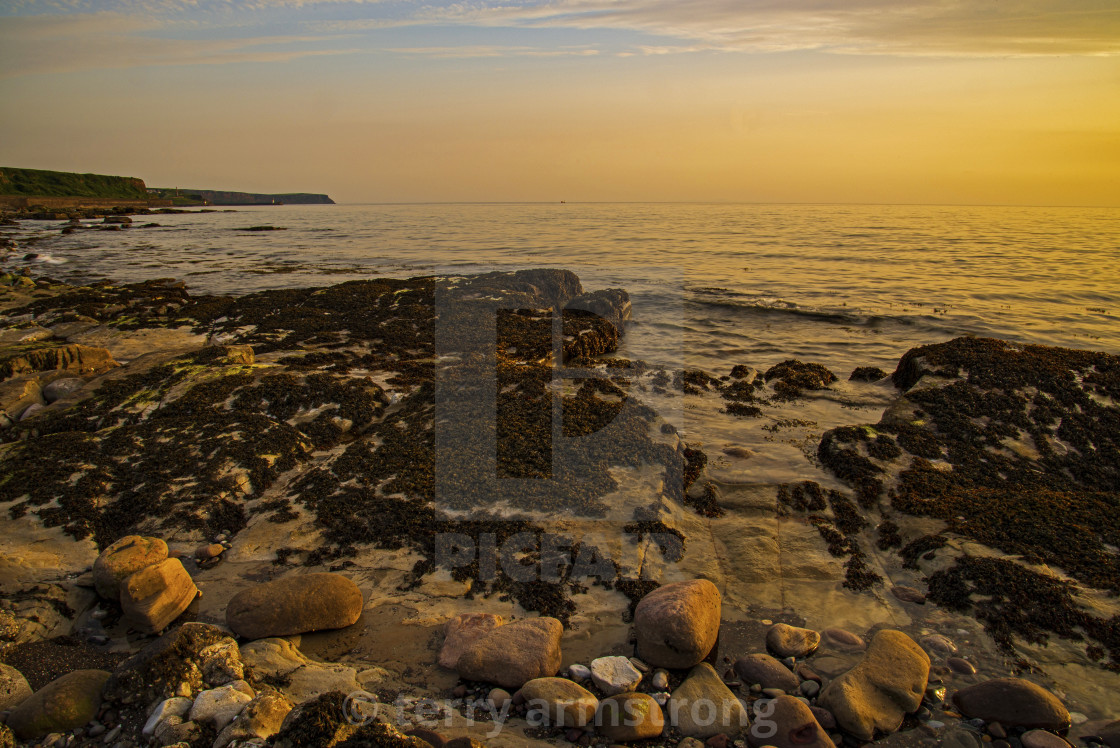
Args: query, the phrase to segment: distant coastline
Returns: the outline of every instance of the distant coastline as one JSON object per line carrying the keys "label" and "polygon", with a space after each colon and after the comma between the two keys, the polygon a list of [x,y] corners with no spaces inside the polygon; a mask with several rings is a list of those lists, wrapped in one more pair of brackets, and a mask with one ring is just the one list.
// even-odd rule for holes
{"label": "distant coastline", "polygon": [[327,194],[301,193],[281,193],[271,194],[195,189],[165,188],[148,188],[141,178],[6,167],[0,167],[0,208],[22,208],[43,207],[57,209],[92,207],[154,207],[222,205],[335,204]]}

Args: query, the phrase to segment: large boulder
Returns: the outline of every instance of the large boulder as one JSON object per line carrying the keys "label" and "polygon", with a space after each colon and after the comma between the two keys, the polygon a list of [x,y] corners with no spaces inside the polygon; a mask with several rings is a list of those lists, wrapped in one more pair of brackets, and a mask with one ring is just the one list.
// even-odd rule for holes
{"label": "large boulder", "polygon": [[523,685],[520,692],[529,710],[539,712],[549,724],[555,727],[583,727],[593,722],[599,703],[598,699],[583,687],[567,679],[554,677],[532,679]]}
{"label": "large boulder", "polygon": [[599,706],[595,719],[596,729],[599,734],[614,742],[641,740],[661,736],[665,724],[663,712],[657,702],[648,693],[628,692],[603,699]]}
{"label": "large boulder", "polygon": [[475,642],[493,629],[502,625],[504,621],[501,616],[487,613],[469,613],[458,615],[447,622],[444,629],[445,638],[439,656],[439,663],[443,668],[454,669],[461,654]]}
{"label": "large boulder", "polygon": [[16,707],[25,700],[33,693],[27,680],[19,670],[6,664],[0,663],[0,711],[10,710]]}
{"label": "large boulder", "polygon": [[560,641],[563,629],[560,621],[549,616],[517,621],[494,629],[467,649],[458,660],[456,670],[463,679],[488,682],[507,688],[519,688],[527,682],[536,678],[555,676],[559,669],[561,658]]}
{"label": "large boulder", "polygon": [[158,563],[168,558],[168,546],[162,539],[130,535],[117,540],[100,553],[93,566],[93,576],[95,588],[101,597],[116,602],[120,597],[120,587],[126,579],[140,570]]}
{"label": "large boulder", "polygon": [[684,736],[706,738],[722,733],[734,736],[749,727],[749,717],[745,706],[723,682],[710,663],[701,663],[692,669],[686,678],[672,694],[668,706],[671,723],[677,727]]}
{"label": "large boulder", "polygon": [[9,714],[7,724],[18,738],[30,741],[53,732],[66,732],[84,725],[97,716],[102,700],[102,688],[110,676],[108,672],[101,670],[77,670],[55,679],[26,699]]}
{"label": "large boulder", "polygon": [[634,622],[637,638],[637,653],[640,658],[651,665],[670,668],[689,668],[701,662],[714,647],[719,630],[721,613],[721,597],[717,588],[709,580],[700,579],[665,585],[649,593],[640,601],[635,610]]}
{"label": "large boulder", "polygon": [[954,693],[953,701],[964,716],[997,722],[1004,726],[1042,729],[1063,730],[1070,727],[1071,717],[1063,703],[1053,694],[1032,682],[1018,678],[1002,678],[979,683]]}
{"label": "large boulder", "polygon": [[247,639],[284,636],[329,629],[343,628],[356,622],[361,614],[364,602],[363,595],[355,583],[346,577],[336,573],[313,573],[286,577],[249,588],[235,595],[226,606],[226,622],[234,632]]}
{"label": "large boulder", "polygon": [[930,667],[929,657],[922,648],[907,635],[899,631],[886,629],[876,634],[860,663],[831,682],[818,697],[818,705],[830,711],[840,726],[860,739],[871,740],[876,730],[891,732],[898,730],[906,714],[916,711],[920,707],[927,683]]}
{"label": "large boulder", "polygon": [[143,633],[156,633],[166,628],[188,608],[198,595],[198,590],[189,574],[178,558],[169,558],[145,568],[130,576],[121,587],[120,600],[125,620],[135,629]]}
{"label": "large boulder", "polygon": [[748,742],[753,747],[771,746],[775,748],[835,748],[835,744],[817,720],[811,708],[796,697],[789,695],[783,695],[769,701],[758,715],[748,734]]}

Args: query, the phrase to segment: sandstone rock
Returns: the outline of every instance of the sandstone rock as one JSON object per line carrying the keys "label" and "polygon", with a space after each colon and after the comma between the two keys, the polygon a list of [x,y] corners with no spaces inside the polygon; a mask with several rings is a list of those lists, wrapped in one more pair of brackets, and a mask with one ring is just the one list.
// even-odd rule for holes
{"label": "sandstone rock", "polygon": [[833,647],[846,651],[862,651],[866,650],[867,646],[866,642],[859,636],[844,629],[836,628],[827,628],[822,631],[823,639],[829,643]]}
{"label": "sandstone rock", "polygon": [[591,676],[593,681],[603,694],[608,696],[635,690],[642,678],[642,673],[632,664],[628,658],[620,656],[598,658],[592,661],[590,668]]}
{"label": "sandstone rock", "polygon": [[876,729],[894,733],[901,725],[905,714],[916,711],[921,703],[929,675],[930,659],[920,646],[904,633],[893,630],[882,630],[876,634],[861,662],[828,685],[818,698],[818,704],[831,712],[841,727],[864,740],[871,740]]}
{"label": "sandstone rock", "polygon": [[768,630],[766,638],[767,647],[776,657],[784,659],[788,657],[801,658],[807,657],[816,651],[822,638],[818,632],[807,629],[795,627],[785,624],[779,623],[774,625]]}
{"label": "sandstone rock", "polygon": [[509,688],[519,688],[525,683],[535,678],[554,676],[559,670],[561,658],[560,641],[563,629],[561,623],[555,618],[542,617],[520,620],[494,629],[467,649],[458,660],[456,670],[463,679],[482,681]]}
{"label": "sandstone rock", "polygon": [[356,584],[346,577],[336,573],[313,573],[286,577],[250,588],[239,593],[228,603],[226,611],[227,624],[238,635],[248,639],[290,635],[349,626],[356,622],[361,614],[364,602],[363,596]]}
{"label": "sandstone rock", "polygon": [[341,664],[312,662],[288,674],[289,683],[278,689],[297,704],[325,693],[334,691],[348,693],[362,690],[362,685],[357,679],[357,669]]}
{"label": "sandstone rock", "polygon": [[1035,729],[1027,732],[1020,736],[1020,740],[1024,748],[1070,748],[1070,744],[1065,740],[1051,732]]}
{"label": "sandstone rock", "polygon": [[629,692],[602,699],[595,717],[596,732],[613,741],[627,741],[647,739],[660,736],[665,727],[664,716],[661,708],[653,698],[644,693]]}
{"label": "sandstone rock", "polygon": [[521,695],[525,700],[528,710],[538,712],[547,724],[557,727],[582,727],[591,723],[594,719],[599,703],[598,699],[583,687],[567,679],[555,677],[546,677],[531,680],[524,684],[520,690]]}
{"label": "sandstone rock", "polygon": [[253,700],[253,696],[247,694],[232,684],[200,692],[196,697],[189,713],[190,721],[210,726],[219,732]]}
{"label": "sandstone rock", "polygon": [[20,740],[32,740],[56,731],[65,732],[81,726],[96,717],[101,704],[102,687],[111,674],[101,670],[77,670],[62,676],[47,684],[25,700],[9,714],[7,724]]}
{"label": "sandstone rock", "polygon": [[461,614],[449,620],[445,626],[444,633],[445,637],[439,656],[439,665],[449,669],[454,669],[459,658],[466,649],[493,629],[503,624],[502,616],[485,613],[476,613],[474,614]]}
{"label": "sandstone rock", "polygon": [[169,558],[130,575],[121,587],[121,606],[125,618],[133,628],[144,633],[155,633],[164,629],[183,613],[197,597],[198,589],[179,559]]}
{"label": "sandstone rock", "polygon": [[101,597],[114,601],[119,601],[121,584],[131,575],[147,567],[158,563],[168,558],[168,546],[162,539],[132,535],[121,538],[102,551],[93,566],[93,572],[95,588]]}
{"label": "sandstone rock", "polygon": [[312,662],[287,640],[279,638],[268,638],[250,642],[240,647],[241,658],[244,665],[249,666],[257,677],[283,678],[295,670]]}
{"label": "sandstone rock", "polygon": [[778,688],[787,692],[791,692],[798,688],[799,682],[797,676],[772,656],[764,654],[754,654],[742,658],[735,663],[734,668],[736,673],[747,686],[758,684],[765,688]]}
{"label": "sandstone rock", "polygon": [[637,636],[637,655],[651,665],[672,668],[686,668],[694,666],[706,657],[714,645],[719,631],[721,612],[721,597],[717,588],[708,580],[698,579],[663,586],[649,593],[640,601],[635,610],[634,623]]}
{"label": "sandstone rock", "polygon": [[764,711],[760,713],[751,727],[748,737],[749,744],[754,747],[769,746],[776,748],[793,748],[797,746],[808,746],[812,748],[835,748],[834,743],[819,723],[810,707],[793,696],[783,695],[771,700]]}
{"label": "sandstone rock", "polygon": [[255,738],[267,739],[278,732],[285,718],[292,708],[292,703],[283,695],[272,693],[264,693],[257,696],[245,706],[238,718],[226,726],[220,733],[214,742],[212,748],[224,748],[234,741],[240,741]]}
{"label": "sandstone rock", "polygon": [[1005,727],[1017,727],[1060,730],[1066,730],[1072,723],[1069,712],[1059,699],[1044,688],[1024,679],[1016,678],[1002,678],[984,682],[958,691],[953,697],[954,703],[965,716],[998,722]]}
{"label": "sandstone rock", "polygon": [[0,663],[0,711],[12,710],[33,694],[32,690],[26,679],[19,670],[6,664]]}
{"label": "sandstone rock", "polygon": [[707,663],[701,663],[693,668],[678,688],[672,693],[668,708],[670,720],[685,736],[706,738],[722,733],[736,735],[748,727],[749,721],[746,708],[722,681],[712,666]]}

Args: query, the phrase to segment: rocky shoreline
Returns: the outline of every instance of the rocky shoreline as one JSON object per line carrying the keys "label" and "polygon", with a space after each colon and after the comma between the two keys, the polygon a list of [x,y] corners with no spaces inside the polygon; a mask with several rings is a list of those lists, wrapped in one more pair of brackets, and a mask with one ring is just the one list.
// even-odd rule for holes
{"label": "rocky shoreline", "polygon": [[1117,548],[1120,544],[1120,358],[1103,354],[966,339],[912,350],[892,373],[858,370],[852,380],[889,394],[879,423],[836,426],[811,451],[835,480],[734,486],[718,480],[703,449],[644,403],[665,396],[713,403],[746,425],[840,385],[841,378],[821,365],[790,360],[761,372],[741,363],[726,373],[666,369],[614,358],[630,309],[624,290],[587,291],[569,271],[537,270],[454,278],[381,279],[233,297],[195,296],[177,281],[75,286],[19,274],[0,275],[0,587],[1,745],[61,745],[597,745],[981,745],[1120,744]]}

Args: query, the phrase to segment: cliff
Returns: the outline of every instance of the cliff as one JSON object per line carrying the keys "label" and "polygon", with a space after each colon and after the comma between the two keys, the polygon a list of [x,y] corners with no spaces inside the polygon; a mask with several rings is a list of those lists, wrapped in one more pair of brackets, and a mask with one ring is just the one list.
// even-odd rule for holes
{"label": "cliff", "polygon": [[83,173],[85,174],[9,167],[0,167],[0,196],[68,198],[91,198],[103,200],[148,201],[149,195],[143,180],[137,178]]}
{"label": "cliff", "polygon": [[179,204],[188,201],[195,204],[224,205],[228,206],[239,205],[300,204],[335,204],[327,194],[289,193],[270,194],[179,188],[159,188],[154,191],[159,197],[172,200]]}

